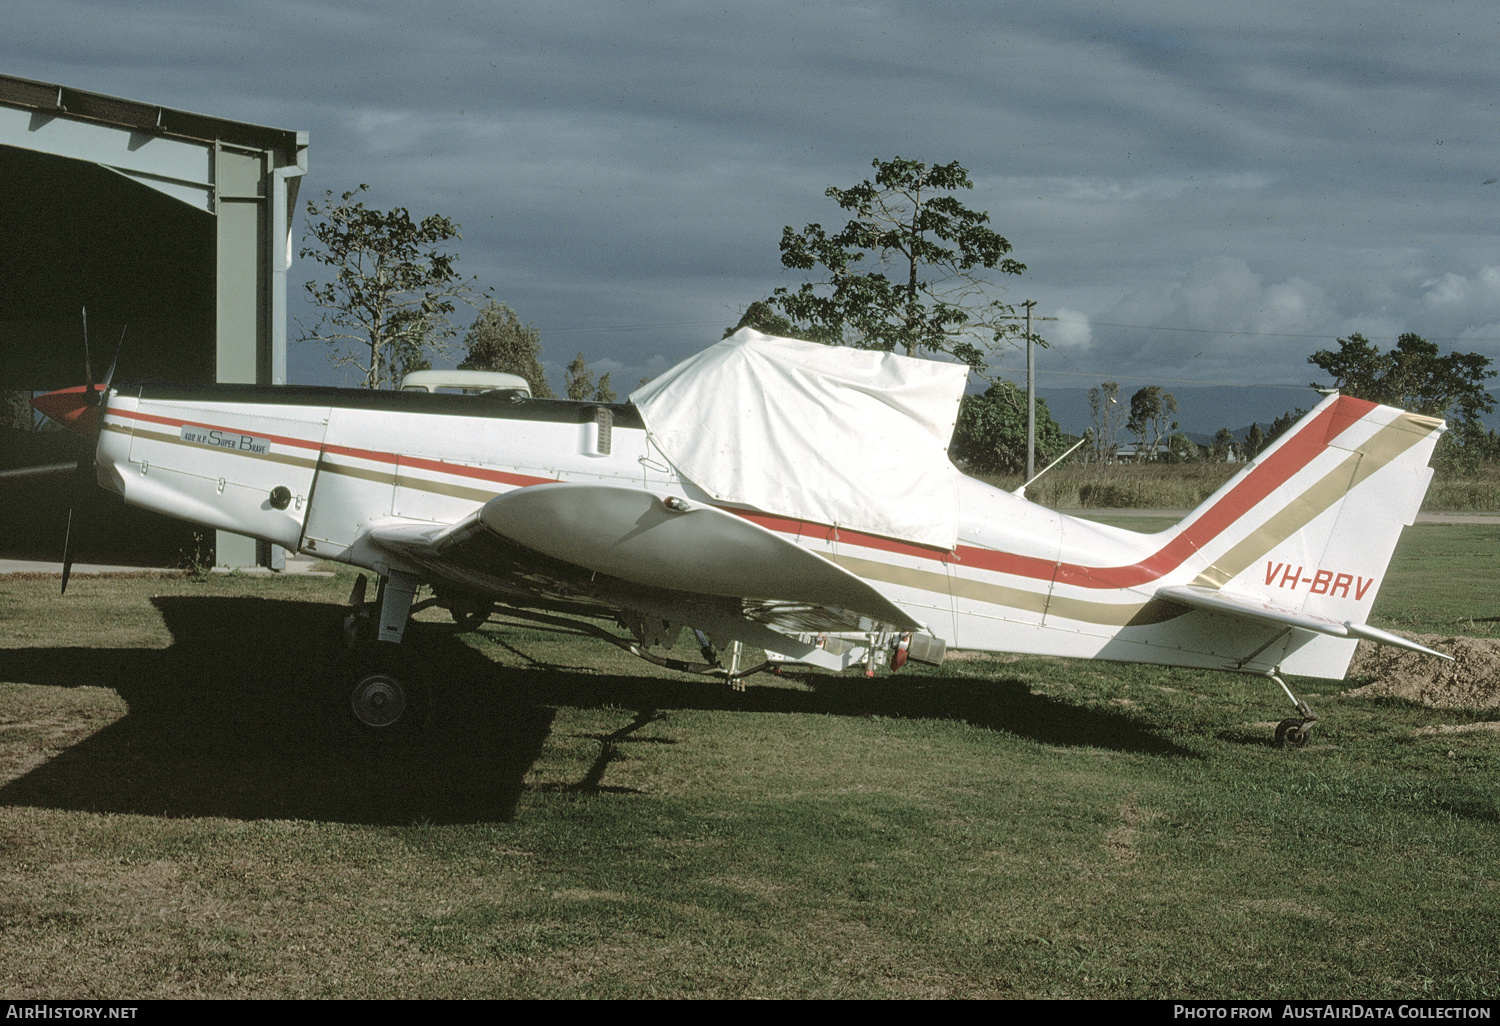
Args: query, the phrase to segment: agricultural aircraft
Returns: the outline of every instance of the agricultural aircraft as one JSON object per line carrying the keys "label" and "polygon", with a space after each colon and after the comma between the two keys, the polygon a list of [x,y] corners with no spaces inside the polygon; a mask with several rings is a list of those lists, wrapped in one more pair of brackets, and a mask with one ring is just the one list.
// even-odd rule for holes
{"label": "agricultural aircraft", "polygon": [[[357,729],[394,735],[418,721],[425,702],[420,670],[399,652],[412,609],[436,603],[469,628],[494,615],[596,636],[660,665],[735,681],[787,663],[834,670],[942,662],[948,647],[1234,671],[1276,680],[1299,711],[1276,728],[1284,745],[1305,746],[1316,716],[1285,684],[1283,675],[1342,678],[1359,639],[1440,654],[1366,623],[1402,527],[1413,522],[1432,474],[1428,464],[1444,422],[1346,396],[1330,395],[1175,527],[1147,535],[1070,517],[961,474],[946,455],[968,369],[964,366],[770,337],[745,329],[678,365],[618,404],[536,399],[512,389],[479,396],[294,386],[143,384],[89,384],[36,397],[35,407],[90,439],[81,471],[134,505],[370,571],[380,583],[372,601],[360,576],[343,623],[342,701]],[[746,649],[762,650],[764,661],[744,666]],[[72,563],[71,540],[65,544],[63,588]]]}

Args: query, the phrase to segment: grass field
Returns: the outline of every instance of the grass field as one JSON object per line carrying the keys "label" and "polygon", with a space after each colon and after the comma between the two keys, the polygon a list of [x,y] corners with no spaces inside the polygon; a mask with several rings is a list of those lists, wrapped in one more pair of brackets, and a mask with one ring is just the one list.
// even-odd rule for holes
{"label": "grass field", "polygon": [[[59,600],[55,580],[0,579],[0,978],[6,997],[1493,997],[1500,952],[1500,735],[1496,714],[1346,697],[1346,682],[1293,681],[1322,718],[1312,747],[1293,753],[1271,746],[1271,727],[1290,710],[1274,684],[1226,675],[1041,659],[952,659],[939,671],[863,677],[757,676],[745,692],[660,671],[604,646],[496,625],[459,639],[431,620],[411,632],[438,682],[428,729],[406,744],[372,748],[348,743],[330,712],[313,653],[349,579],[77,579]],[[1499,527],[1410,528],[1382,591],[1376,623],[1437,633],[1492,633]]]}

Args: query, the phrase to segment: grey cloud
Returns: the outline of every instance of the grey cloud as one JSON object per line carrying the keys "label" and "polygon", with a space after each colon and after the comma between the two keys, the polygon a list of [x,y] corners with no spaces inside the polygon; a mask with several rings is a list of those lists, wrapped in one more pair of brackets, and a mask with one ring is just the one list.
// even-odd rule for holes
{"label": "grey cloud", "polygon": [[[771,3],[717,9],[697,3],[348,3],[264,0],[222,9],[171,1],[134,7],[64,0],[13,11],[0,47],[5,72],[312,133],[307,198],[371,182],[373,203],[448,214],[464,226],[460,265],[538,326],[556,374],[579,348],[625,384],[716,339],[744,305],[798,279],[779,267],[781,226],[841,220],[822,190],[864,178],[874,156],[963,161],[977,182],[966,203],[987,211],[1030,269],[1008,292],[1069,316],[1042,367],[1060,373],[1211,373],[1215,380],[1303,382],[1306,353],[1351,330],[1459,339],[1494,356],[1500,311],[1490,297],[1500,192],[1479,186],[1500,164],[1496,19],[1489,3],[1139,3],[1126,7],[1068,0],[1011,4]],[[332,380],[316,352],[294,352],[294,374]]]}

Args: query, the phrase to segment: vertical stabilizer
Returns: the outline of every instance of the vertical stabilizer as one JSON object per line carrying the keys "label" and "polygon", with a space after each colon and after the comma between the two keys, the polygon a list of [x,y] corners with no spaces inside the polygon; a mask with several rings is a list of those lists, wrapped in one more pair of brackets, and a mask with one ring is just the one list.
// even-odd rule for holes
{"label": "vertical stabilizer", "polygon": [[[1323,402],[1182,523],[1179,536],[1198,547],[1205,564],[1191,584],[1337,621],[1365,624],[1403,527],[1413,523],[1433,473],[1428,463],[1445,425],[1442,421],[1342,395]],[[1323,637],[1297,650],[1282,664],[1288,673],[1341,677],[1355,643]]]}

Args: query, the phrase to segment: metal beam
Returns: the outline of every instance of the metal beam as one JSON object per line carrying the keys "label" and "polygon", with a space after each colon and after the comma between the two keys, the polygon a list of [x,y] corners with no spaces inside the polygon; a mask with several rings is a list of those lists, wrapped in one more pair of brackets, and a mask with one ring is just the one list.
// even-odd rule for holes
{"label": "metal beam", "polygon": [[213,145],[164,137],[132,129],[76,120],[40,111],[26,111],[0,106],[0,144],[101,165],[201,210],[213,212]]}

